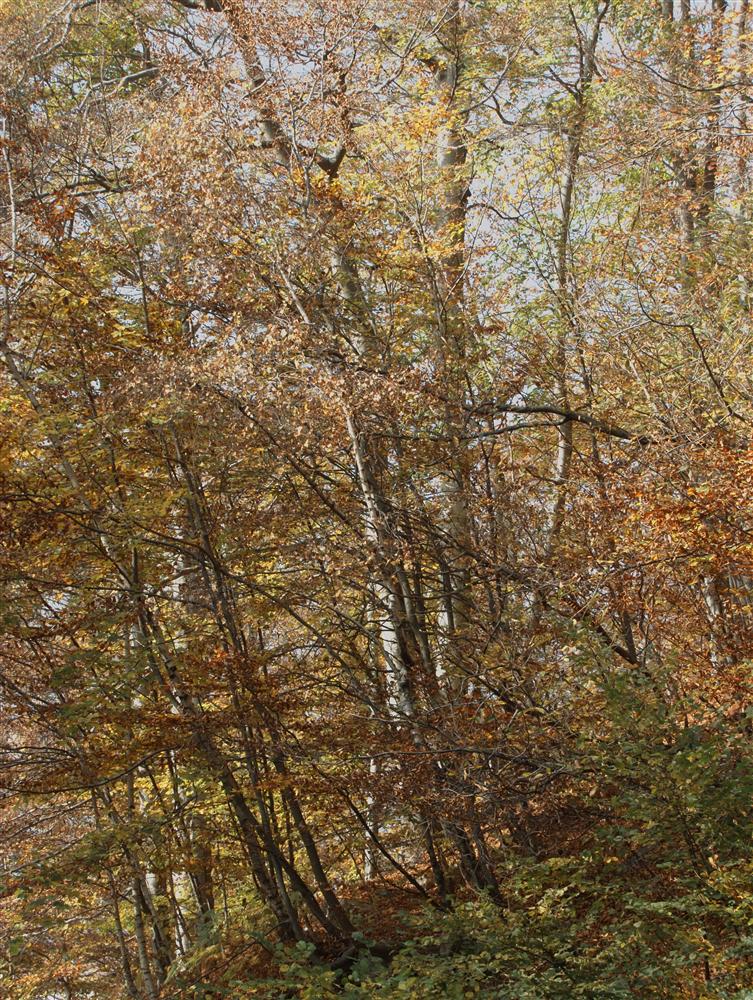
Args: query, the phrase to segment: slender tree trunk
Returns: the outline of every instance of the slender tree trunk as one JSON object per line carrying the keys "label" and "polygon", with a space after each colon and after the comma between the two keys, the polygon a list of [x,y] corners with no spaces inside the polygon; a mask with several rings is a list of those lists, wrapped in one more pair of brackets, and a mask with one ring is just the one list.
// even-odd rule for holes
{"label": "slender tree trunk", "polygon": [[727,0],[712,0],[712,21],[710,51],[711,61],[711,89],[707,114],[707,132],[701,184],[701,200],[699,214],[700,219],[707,227],[710,214],[716,201],[720,143],[720,132],[722,101],[721,93],[716,86],[720,78],[720,69],[724,53],[724,23],[723,18],[727,8]]}
{"label": "slender tree trunk", "polygon": [[144,989],[148,1000],[157,1000],[158,991],[152,971],[147,944],[147,939],[144,922],[144,912],[140,878],[134,876],[131,881],[131,891],[133,899],[134,921],[134,928],[139,966]]}
{"label": "slender tree trunk", "polygon": [[449,0],[435,37],[441,51],[432,64],[436,94],[444,113],[444,123],[438,132],[436,156],[440,185],[436,224],[446,249],[437,271],[435,291],[438,333],[437,364],[441,391],[445,398],[445,431],[450,464],[442,473],[447,539],[443,561],[443,610],[440,619],[443,653],[439,661],[440,674],[445,674],[445,660],[453,656],[453,644],[465,629],[471,603],[470,588],[471,524],[468,506],[470,482],[470,460],[462,420],[469,339],[465,294],[467,204],[469,191],[468,152],[466,129],[470,94],[466,69],[464,0]]}
{"label": "slender tree trunk", "polygon": [[121,917],[116,885],[112,872],[108,869],[108,879],[111,893],[113,917],[115,925],[122,968],[127,991],[132,1000],[142,1000],[141,995],[137,987],[133,973],[126,939]]}
{"label": "slender tree trunk", "polygon": [[[749,95],[750,80],[749,71],[749,45],[748,36],[749,0],[741,0],[737,26],[737,51],[739,67],[738,84],[740,108],[738,115],[738,127],[741,135],[747,134],[749,123],[749,104],[751,99]],[[735,182],[735,191],[738,202],[738,213],[740,220],[744,222],[747,217],[747,207],[744,201],[748,191],[748,156],[746,151],[741,151],[738,155]]]}
{"label": "slender tree trunk", "polygon": [[[597,11],[595,22],[589,37],[579,41],[581,74],[574,97],[575,105],[566,127],[565,144],[565,159],[561,191],[561,215],[555,251],[555,293],[558,309],[558,327],[555,372],[555,382],[558,406],[567,411],[571,409],[569,382],[569,352],[574,347],[577,336],[576,302],[571,280],[571,235],[577,178],[587,120],[588,100],[596,64],[596,54],[602,23],[609,6],[608,0]],[[567,484],[569,480],[573,454],[573,422],[566,419],[558,429],[559,438],[554,474],[557,491],[545,545],[545,559],[551,556],[557,543],[564,521]]]}

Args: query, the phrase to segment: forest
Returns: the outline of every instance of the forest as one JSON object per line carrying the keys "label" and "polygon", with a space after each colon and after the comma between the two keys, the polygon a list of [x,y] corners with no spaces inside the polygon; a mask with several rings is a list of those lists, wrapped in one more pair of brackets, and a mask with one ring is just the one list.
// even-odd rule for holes
{"label": "forest", "polygon": [[0,0],[0,997],[9,1000],[464,1000],[751,1000],[753,996],[753,13],[747,0]]}

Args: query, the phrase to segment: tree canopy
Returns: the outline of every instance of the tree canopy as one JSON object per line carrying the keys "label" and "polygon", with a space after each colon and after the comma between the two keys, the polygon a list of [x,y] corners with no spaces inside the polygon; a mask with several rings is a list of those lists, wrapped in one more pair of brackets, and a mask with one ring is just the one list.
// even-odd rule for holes
{"label": "tree canopy", "polygon": [[500,998],[510,1000],[753,997],[753,254],[753,12],[738,0],[0,0],[0,892],[0,991],[11,1000],[212,1000],[221,998]]}

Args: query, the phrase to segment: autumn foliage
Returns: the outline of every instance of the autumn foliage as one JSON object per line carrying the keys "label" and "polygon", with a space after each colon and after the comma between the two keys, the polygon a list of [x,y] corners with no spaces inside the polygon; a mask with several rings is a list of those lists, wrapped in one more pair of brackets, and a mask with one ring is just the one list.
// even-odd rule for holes
{"label": "autumn foliage", "polygon": [[230,998],[743,998],[753,995],[753,408],[752,135],[753,14],[738,0],[0,0],[0,857],[0,993],[11,1000],[176,1000]]}

